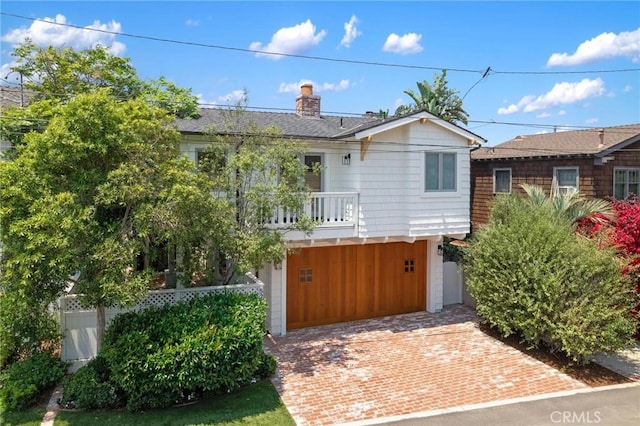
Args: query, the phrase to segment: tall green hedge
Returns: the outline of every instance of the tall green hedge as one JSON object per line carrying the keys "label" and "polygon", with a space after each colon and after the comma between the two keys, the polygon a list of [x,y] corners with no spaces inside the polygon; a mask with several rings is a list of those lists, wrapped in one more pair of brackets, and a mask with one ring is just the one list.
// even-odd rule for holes
{"label": "tall green hedge", "polygon": [[[129,410],[162,407],[184,402],[204,393],[232,390],[273,373],[274,365],[272,357],[264,353],[262,343],[266,328],[266,302],[258,296],[228,292],[196,297],[191,301],[119,315],[108,327],[100,356],[104,358],[105,363],[87,366],[97,371],[76,376],[88,386],[94,388],[100,376],[109,377],[111,384],[105,388],[105,405],[124,399]],[[80,394],[83,386],[70,382],[71,386]],[[99,373],[106,368],[110,369],[107,375]],[[64,395],[69,402],[74,397]]]}
{"label": "tall green hedge", "polygon": [[632,342],[634,323],[630,313],[636,300],[629,284],[625,282],[620,272],[620,265],[612,251],[598,246],[596,242],[575,234],[571,220],[554,214],[546,206],[535,206],[520,197],[503,196],[496,199],[488,225],[477,232],[466,251],[465,259],[469,290],[476,300],[478,314],[504,335],[519,334],[534,347],[544,342],[552,350],[561,350],[577,361],[585,361],[587,356],[601,352],[610,352],[626,346]]}

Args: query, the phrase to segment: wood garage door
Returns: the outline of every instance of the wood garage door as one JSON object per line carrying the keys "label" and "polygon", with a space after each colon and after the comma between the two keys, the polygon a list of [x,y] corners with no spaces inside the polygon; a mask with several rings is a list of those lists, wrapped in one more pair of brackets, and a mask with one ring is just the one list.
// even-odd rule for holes
{"label": "wood garage door", "polygon": [[426,310],[426,263],[427,241],[418,241],[412,244],[398,243],[340,246],[301,249],[298,253],[289,255],[287,261],[287,329],[291,329]]}

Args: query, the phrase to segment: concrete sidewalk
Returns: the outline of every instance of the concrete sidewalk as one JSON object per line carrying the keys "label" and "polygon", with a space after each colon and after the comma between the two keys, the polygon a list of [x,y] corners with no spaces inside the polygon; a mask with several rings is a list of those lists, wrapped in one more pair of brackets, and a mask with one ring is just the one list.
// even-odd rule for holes
{"label": "concrete sidewalk", "polygon": [[626,350],[619,351],[615,354],[607,355],[601,355],[593,357],[592,361],[633,380],[640,382],[640,343],[636,343],[636,345]]}

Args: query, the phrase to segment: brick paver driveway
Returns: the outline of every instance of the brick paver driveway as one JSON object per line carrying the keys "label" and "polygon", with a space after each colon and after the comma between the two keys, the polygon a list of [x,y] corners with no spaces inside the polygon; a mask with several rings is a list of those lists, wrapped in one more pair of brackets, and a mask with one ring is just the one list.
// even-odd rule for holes
{"label": "brick paver driveway", "polygon": [[586,385],[527,355],[484,334],[478,327],[478,320],[473,311],[465,306],[453,306],[435,314],[422,312],[291,331],[284,337],[266,337],[265,348],[279,359],[278,370],[273,381],[285,404],[298,425],[318,425],[333,424],[398,415],[587,387]]}

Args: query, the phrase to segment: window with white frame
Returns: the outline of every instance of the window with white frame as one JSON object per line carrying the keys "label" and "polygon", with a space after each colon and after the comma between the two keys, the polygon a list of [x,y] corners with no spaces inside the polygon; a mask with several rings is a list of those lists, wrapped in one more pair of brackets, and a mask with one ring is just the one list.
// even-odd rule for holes
{"label": "window with white frame", "polygon": [[560,194],[565,193],[569,193],[577,191],[579,189],[578,185],[579,177],[579,167],[554,167],[554,182],[556,186],[555,190]]}
{"label": "window with white frame", "polygon": [[451,192],[456,191],[456,167],[457,157],[455,153],[431,153],[425,153],[425,192],[434,192],[438,191],[443,192]]}
{"label": "window with white frame", "polygon": [[196,163],[201,171],[214,175],[222,173],[227,164],[226,152],[222,150],[208,149],[196,149]]}
{"label": "window with white frame", "polygon": [[640,195],[640,168],[614,168],[613,190],[613,194],[616,199],[623,199],[631,194]]}
{"label": "window with white frame", "polygon": [[493,193],[510,193],[512,184],[512,173],[511,168],[494,168],[493,171]]}

